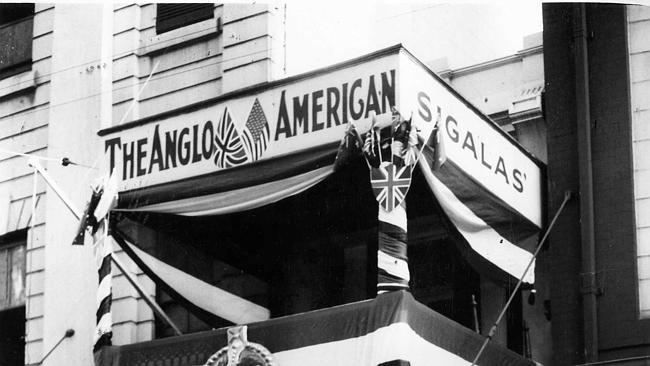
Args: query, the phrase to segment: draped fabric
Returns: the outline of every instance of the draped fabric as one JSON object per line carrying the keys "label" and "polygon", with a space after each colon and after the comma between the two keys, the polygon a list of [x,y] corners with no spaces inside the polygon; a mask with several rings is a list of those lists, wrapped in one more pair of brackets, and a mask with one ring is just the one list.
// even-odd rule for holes
{"label": "draped fabric", "polygon": [[127,239],[127,235],[119,230],[114,230],[113,237],[120,246],[157,285],[208,324],[216,324],[216,317],[238,324],[244,324],[269,319],[270,315],[269,310],[252,302],[214,286],[171,265],[140,249],[132,243],[132,239]]}
{"label": "draped fabric", "polygon": [[[441,207],[456,237],[455,242],[470,263],[481,273],[498,282],[505,283],[515,282],[523,276],[525,268],[533,257],[537,235],[539,228],[519,214],[497,197],[493,195],[465,174],[450,161],[446,161],[442,166],[438,167],[434,146],[426,145],[418,164],[432,193]],[[527,283],[534,283],[534,262],[523,279]]]}
{"label": "draped fabric", "polygon": [[330,165],[287,178],[238,189],[201,196],[187,198],[169,202],[165,202],[134,208],[127,211],[139,211],[174,214],[188,216],[223,215],[253,209],[270,204],[308,189],[326,178],[333,173],[333,166]]}
{"label": "draped fabric", "polygon": [[[130,192],[121,195],[118,211],[163,213],[190,216],[225,215],[264,206],[307,190],[330,176],[342,163],[341,144],[330,144],[269,160],[225,170],[206,176]],[[455,243],[476,271],[500,283],[507,284],[519,279],[532,257],[538,228],[463,172],[449,160],[440,166],[434,143],[430,141],[423,149],[419,165],[430,189],[441,207]],[[407,234],[406,201],[402,201],[390,213],[378,205],[378,292],[408,288],[409,275],[406,238]],[[207,305],[198,305],[189,294],[181,294],[179,286],[183,287],[183,283],[176,283],[169,278],[182,276],[179,272],[170,271],[162,262],[147,261],[145,253],[125,241],[124,250],[146,268],[152,278],[158,278],[161,284],[208,319],[217,313],[219,317],[227,316]],[[528,283],[534,283],[534,264],[523,279]],[[263,310],[258,309],[257,315],[247,319],[263,320]],[[184,287],[201,293],[202,285]],[[162,273],[169,273],[171,277],[164,279]],[[240,321],[228,314],[226,319]],[[327,199],[345,199],[345,197],[330,197]]]}
{"label": "draped fabric", "polygon": [[[335,365],[347,366],[368,365],[426,365],[469,366],[482,344],[484,337],[432,310],[417,301],[407,291],[397,291],[380,295],[375,299],[275,319],[247,325],[247,341],[261,345],[270,351],[274,364],[284,366],[314,365],[318,366]],[[139,360],[155,359],[164,364],[204,364],[209,357],[228,345],[227,328],[176,337],[174,343],[154,341],[105,349],[99,365],[115,365],[119,366],[136,365]],[[487,345],[478,364],[485,366],[535,366],[534,362],[492,342]]]}
{"label": "draped fabric", "polygon": [[337,158],[339,143],[321,146],[280,157],[240,166],[210,174],[167,184],[128,191],[121,194],[117,211],[128,212],[143,212],[166,213],[189,216],[221,215],[248,210],[270,204],[282,199],[299,193],[315,185],[331,175],[338,165]]}
{"label": "draped fabric", "polygon": [[407,245],[407,224],[406,201],[402,201],[402,203],[389,212],[383,209],[380,204],[378,208],[378,250],[377,265],[378,269],[377,288],[378,294],[384,292],[405,289],[409,289],[410,274],[408,266]]}

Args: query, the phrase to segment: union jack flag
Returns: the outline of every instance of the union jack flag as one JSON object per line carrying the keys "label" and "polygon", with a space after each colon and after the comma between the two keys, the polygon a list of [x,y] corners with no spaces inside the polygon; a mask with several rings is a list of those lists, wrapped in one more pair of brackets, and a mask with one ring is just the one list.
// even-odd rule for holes
{"label": "union jack flag", "polygon": [[268,123],[261,105],[257,98],[256,98],[245,125],[247,129],[243,132],[244,142],[250,154],[252,161],[258,160],[266,149],[269,139],[270,132]]}
{"label": "union jack flag", "polygon": [[245,163],[248,159],[240,136],[235,128],[232,118],[227,108],[226,108],[216,128],[215,140],[216,152],[214,160],[215,164],[220,168],[230,168]]}
{"label": "union jack flag", "polygon": [[371,168],[371,185],[376,199],[385,211],[390,212],[396,207],[400,205],[405,198],[409,188],[411,179],[411,166],[404,166],[398,167],[391,163],[382,163],[379,168]]}

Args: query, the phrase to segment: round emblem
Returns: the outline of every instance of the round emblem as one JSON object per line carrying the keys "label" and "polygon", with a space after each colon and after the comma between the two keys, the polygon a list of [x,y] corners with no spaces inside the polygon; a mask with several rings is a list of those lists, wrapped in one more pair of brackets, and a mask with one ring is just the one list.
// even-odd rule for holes
{"label": "round emblem", "polygon": [[210,357],[203,366],[276,366],[273,360],[272,354],[262,345],[247,341],[247,326],[228,328],[228,345],[222,348]]}

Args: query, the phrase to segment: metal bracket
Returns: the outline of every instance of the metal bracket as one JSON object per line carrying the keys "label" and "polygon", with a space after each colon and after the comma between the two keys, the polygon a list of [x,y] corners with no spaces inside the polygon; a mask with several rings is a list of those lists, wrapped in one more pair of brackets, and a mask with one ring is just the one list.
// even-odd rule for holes
{"label": "metal bracket", "polygon": [[593,293],[597,296],[603,295],[602,277],[599,271],[595,273],[591,272],[589,273],[580,273],[580,290],[582,295],[585,295]]}

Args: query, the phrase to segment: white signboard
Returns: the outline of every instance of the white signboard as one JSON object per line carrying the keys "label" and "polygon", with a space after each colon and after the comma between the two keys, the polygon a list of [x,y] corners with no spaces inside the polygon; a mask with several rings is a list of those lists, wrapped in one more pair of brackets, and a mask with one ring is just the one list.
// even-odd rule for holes
{"label": "white signboard", "polygon": [[352,66],[262,90],[257,93],[224,100],[197,110],[162,118],[139,126],[107,133],[104,137],[104,145],[111,169],[115,168],[121,180],[120,192],[211,173],[342,140],[350,122],[361,132],[368,130],[373,115],[390,120],[391,107],[396,105],[397,69],[397,53]]}
{"label": "white signboard", "polygon": [[407,119],[410,114],[420,134],[426,139],[439,119],[448,159],[458,166],[469,176],[537,225],[541,227],[541,172],[539,167],[513,142],[441,82],[404,50],[394,52],[330,71],[275,83],[263,90],[225,97],[211,105],[172,115],[129,128],[113,128],[103,132],[106,154],[121,180],[120,191],[126,191],[211,173],[338,141],[343,138],[349,124],[354,123],[360,133],[369,128],[373,114],[381,120],[390,120],[391,107],[395,106]]}
{"label": "white signboard", "polygon": [[540,167],[511,140],[501,131],[472,108],[467,102],[455,95],[444,82],[436,78],[409,54],[402,51],[400,63],[399,74],[401,82],[399,89],[399,109],[413,113],[414,122],[421,132],[428,133],[438,121],[447,159],[452,162],[478,183],[494,194],[539,227],[542,225],[541,198],[542,173]]}

